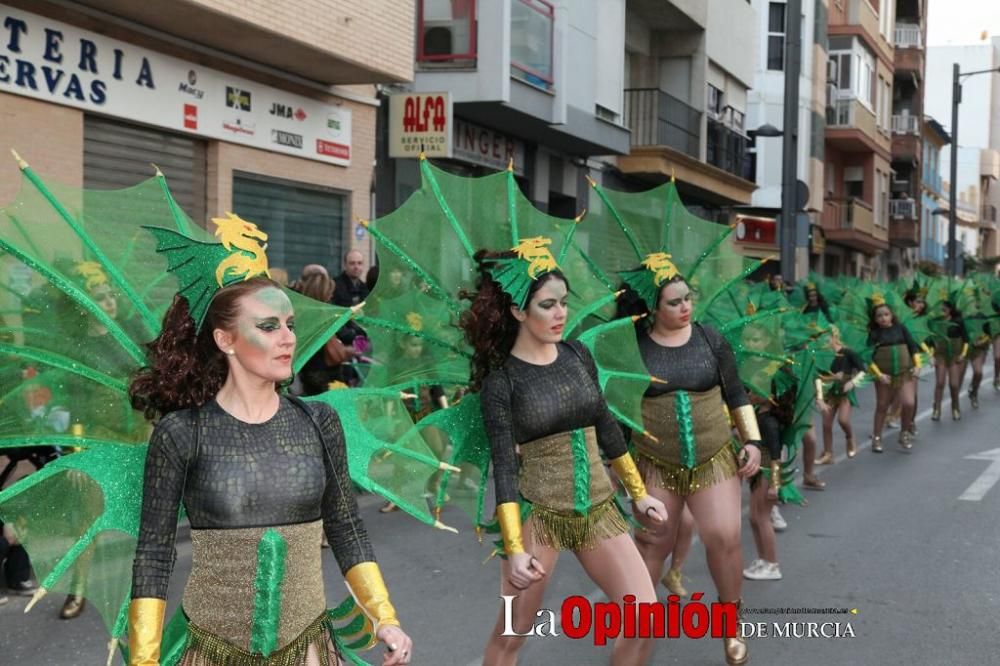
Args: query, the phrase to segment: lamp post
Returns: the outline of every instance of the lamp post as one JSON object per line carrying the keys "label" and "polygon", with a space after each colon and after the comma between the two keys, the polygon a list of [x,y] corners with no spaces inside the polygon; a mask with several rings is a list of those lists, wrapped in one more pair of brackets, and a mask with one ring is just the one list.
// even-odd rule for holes
{"label": "lamp post", "polygon": [[951,143],[950,181],[949,194],[949,227],[948,250],[949,264],[947,270],[953,276],[958,276],[957,229],[957,154],[959,146],[958,137],[959,109],[962,93],[962,79],[975,75],[989,73],[1000,73],[1000,67],[970,72],[961,72],[959,63],[953,63],[953,71]]}

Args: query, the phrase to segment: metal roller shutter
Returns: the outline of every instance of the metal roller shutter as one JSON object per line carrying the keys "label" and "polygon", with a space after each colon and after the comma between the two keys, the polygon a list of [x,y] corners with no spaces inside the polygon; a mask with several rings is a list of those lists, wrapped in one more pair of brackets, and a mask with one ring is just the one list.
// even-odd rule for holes
{"label": "metal roller shutter", "polygon": [[94,189],[117,189],[129,187],[150,178],[154,173],[150,163],[157,165],[165,175],[173,196],[187,214],[197,223],[204,226],[206,222],[206,143],[180,135],[93,115],[84,115],[84,187]]}
{"label": "metal roller shutter", "polygon": [[233,189],[233,212],[245,219],[255,223],[268,234],[267,256],[270,266],[287,269],[290,280],[296,279],[304,265],[311,263],[323,264],[334,277],[341,269],[341,257],[344,246],[344,229],[347,198],[345,192],[319,186],[288,181],[241,172],[234,172]]}

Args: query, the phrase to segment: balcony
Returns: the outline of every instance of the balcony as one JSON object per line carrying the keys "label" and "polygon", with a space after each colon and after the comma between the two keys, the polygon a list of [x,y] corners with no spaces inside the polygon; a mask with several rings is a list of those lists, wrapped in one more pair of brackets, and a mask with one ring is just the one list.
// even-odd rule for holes
{"label": "balcony", "polygon": [[708,125],[712,136],[707,140],[708,159],[702,162],[702,112],[661,90],[653,88],[625,89],[624,119],[631,132],[631,154],[617,158],[619,169],[624,173],[655,183],[662,182],[673,176],[688,193],[719,205],[750,204],[756,185],[744,176],[743,158],[746,148],[746,139],[739,133],[714,120]]}
{"label": "balcony", "polygon": [[827,117],[826,139],[838,149],[847,152],[880,152],[888,158],[891,148],[891,140],[882,132],[877,127],[875,114],[859,100],[848,94],[828,102]]}
{"label": "balcony", "polygon": [[839,244],[869,254],[874,254],[888,250],[888,229],[875,225],[873,212],[870,204],[855,198],[849,199],[827,199],[824,203],[823,226],[827,241]]}
{"label": "balcony", "polygon": [[997,207],[990,204],[984,204],[981,208],[980,220],[984,226],[996,226],[997,220]]}
{"label": "balcony", "polygon": [[919,79],[923,78],[925,56],[921,26],[917,24],[897,23],[895,30],[894,68],[896,77],[907,76],[915,76]]}
{"label": "balcony", "polygon": [[830,36],[847,35],[853,35],[865,40],[872,49],[881,53],[885,60],[889,61],[893,59],[892,47],[881,35],[879,29],[879,17],[869,0],[843,0],[839,2],[831,2],[828,14],[828,32]]}
{"label": "balcony", "polygon": [[919,24],[897,23],[895,27],[895,47],[898,49],[902,48],[907,49],[912,48],[923,49],[921,28]]}
{"label": "balcony", "polygon": [[919,210],[916,199],[896,199],[889,202],[890,221],[889,226],[889,240],[892,245],[903,247],[918,247],[920,242],[919,233],[920,229],[919,218]]}
{"label": "balcony", "polygon": [[701,112],[678,99],[659,89],[650,88],[646,89],[625,89],[625,113],[626,123],[632,132],[631,146],[667,146],[693,157],[699,158]]}
{"label": "balcony", "polygon": [[910,134],[919,136],[920,132],[920,124],[918,116],[907,114],[901,115],[892,115],[892,130],[893,134]]}
{"label": "balcony", "polygon": [[706,160],[710,164],[746,180],[750,180],[750,165],[746,158],[747,138],[740,133],[718,121],[709,119],[707,123]]}

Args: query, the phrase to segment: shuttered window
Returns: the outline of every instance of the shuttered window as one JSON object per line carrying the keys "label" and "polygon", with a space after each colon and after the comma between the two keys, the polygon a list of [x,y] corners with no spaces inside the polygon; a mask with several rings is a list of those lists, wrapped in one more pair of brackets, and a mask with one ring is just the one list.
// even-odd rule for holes
{"label": "shuttered window", "polygon": [[206,222],[206,147],[205,142],[181,135],[88,114],[84,120],[84,187],[90,189],[119,189],[133,186],[152,177],[154,163],[164,174],[173,196],[186,213],[197,223],[204,226]]}
{"label": "shuttered window", "polygon": [[268,234],[267,251],[269,266],[285,268],[293,281],[300,273],[303,266],[310,263],[319,263],[329,268],[332,275],[339,273],[345,238],[346,193],[338,190],[240,172],[234,172],[233,187],[233,211],[242,218],[255,223]]}

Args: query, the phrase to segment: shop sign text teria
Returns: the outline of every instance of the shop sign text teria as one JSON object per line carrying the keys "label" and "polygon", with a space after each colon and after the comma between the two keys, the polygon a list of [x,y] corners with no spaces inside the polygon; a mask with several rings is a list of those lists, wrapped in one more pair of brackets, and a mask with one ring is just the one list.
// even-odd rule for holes
{"label": "shop sign text teria", "polygon": [[0,4],[0,93],[16,94],[185,133],[346,166],[351,162],[351,111],[252,82],[66,24]]}

